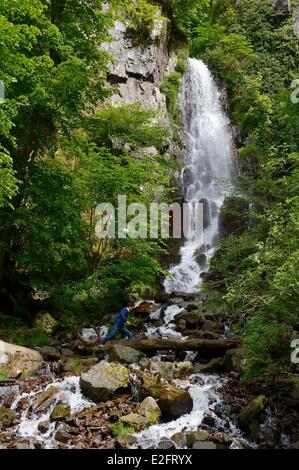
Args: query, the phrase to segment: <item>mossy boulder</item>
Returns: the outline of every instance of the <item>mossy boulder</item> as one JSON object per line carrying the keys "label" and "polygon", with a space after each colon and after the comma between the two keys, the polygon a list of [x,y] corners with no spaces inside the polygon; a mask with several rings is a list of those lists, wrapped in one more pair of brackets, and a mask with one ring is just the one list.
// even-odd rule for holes
{"label": "mossy boulder", "polygon": [[240,428],[247,432],[251,435],[253,439],[255,439],[259,428],[260,422],[260,417],[268,401],[264,395],[260,395],[250,402],[249,405],[244,408],[238,416],[238,421]]}
{"label": "mossy boulder", "polygon": [[70,417],[71,413],[71,409],[70,405],[62,403],[60,403],[55,406],[50,415],[51,422],[52,421],[58,421],[62,420],[67,417]]}
{"label": "mossy boulder", "polygon": [[240,346],[240,347],[230,349],[225,352],[224,360],[225,364],[225,368],[228,372],[233,371],[235,371],[241,373],[244,371],[246,364],[245,350],[244,348]]}
{"label": "mossy boulder", "polygon": [[10,409],[3,407],[1,407],[0,410],[0,429],[7,428],[11,427],[12,426],[17,423],[17,413],[14,411]]}
{"label": "mossy boulder", "polygon": [[138,413],[146,418],[150,424],[157,424],[159,421],[161,414],[161,410],[156,400],[152,397],[146,397],[139,405],[137,409]]}
{"label": "mossy boulder", "polygon": [[33,322],[33,327],[37,328],[43,331],[48,335],[53,335],[58,328],[59,324],[49,313],[44,311],[39,311],[41,312],[38,312]]}
{"label": "mossy boulder", "polygon": [[[38,371],[42,366],[43,359],[40,353],[34,350],[17,345],[11,344],[0,340],[0,366],[8,378],[20,378],[24,379]],[[1,363],[2,357],[3,359],[3,363]]]}
{"label": "mossy boulder", "polygon": [[129,426],[130,426],[139,431],[144,429],[148,427],[151,424],[148,418],[137,413],[131,413],[131,414],[124,416],[120,418],[120,421]]}
{"label": "mossy boulder", "polygon": [[94,366],[85,373],[82,374],[80,378],[80,386],[83,394],[88,398],[96,402],[108,401],[109,400],[115,398],[121,394],[128,392],[130,380],[129,372],[128,369],[120,364],[100,362]]}
{"label": "mossy boulder", "polygon": [[137,363],[138,363],[139,360],[141,356],[140,352],[128,346],[123,345],[119,344],[113,344],[109,349],[108,351],[109,357],[113,362],[121,362],[130,364]]}
{"label": "mossy boulder", "polygon": [[177,418],[192,411],[193,405],[193,401],[188,391],[183,389],[179,389],[173,385],[161,380],[159,376],[155,376],[148,374],[143,374],[142,379],[142,383],[140,389],[141,394],[145,397],[147,396],[151,396],[157,400],[163,416],[169,418]]}

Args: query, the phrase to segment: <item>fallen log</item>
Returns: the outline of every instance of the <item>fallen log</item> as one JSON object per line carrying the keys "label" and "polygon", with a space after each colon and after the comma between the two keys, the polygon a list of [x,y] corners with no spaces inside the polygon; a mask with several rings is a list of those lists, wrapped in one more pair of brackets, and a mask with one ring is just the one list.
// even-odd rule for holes
{"label": "fallen log", "polygon": [[166,339],[154,339],[130,340],[124,340],[114,341],[114,343],[125,345],[137,350],[143,351],[172,350],[191,351],[224,352],[229,349],[239,346],[241,342],[237,337],[236,339],[221,339],[217,340],[197,339],[178,340]]}

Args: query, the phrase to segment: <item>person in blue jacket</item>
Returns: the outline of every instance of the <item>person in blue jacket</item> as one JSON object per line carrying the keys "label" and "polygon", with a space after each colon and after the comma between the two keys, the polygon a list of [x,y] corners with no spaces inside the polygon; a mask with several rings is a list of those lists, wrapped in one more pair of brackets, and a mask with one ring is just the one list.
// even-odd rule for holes
{"label": "person in blue jacket", "polygon": [[110,331],[103,339],[102,343],[105,344],[109,341],[115,336],[118,331],[125,336],[127,336],[130,341],[133,337],[133,334],[123,326],[127,323],[129,313],[133,310],[133,306],[131,305],[127,305],[127,306],[120,310],[117,315],[112,325],[112,327]]}

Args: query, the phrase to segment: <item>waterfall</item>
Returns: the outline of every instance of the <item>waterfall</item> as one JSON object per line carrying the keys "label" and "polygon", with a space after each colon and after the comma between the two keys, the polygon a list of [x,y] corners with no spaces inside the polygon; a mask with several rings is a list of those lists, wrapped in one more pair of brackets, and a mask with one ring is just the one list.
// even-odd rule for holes
{"label": "waterfall", "polygon": [[[214,254],[219,236],[219,211],[229,190],[229,181],[232,175],[234,148],[228,118],[221,107],[221,94],[208,68],[201,60],[189,59],[188,64],[188,69],[184,76],[181,93],[181,104],[183,119],[188,140],[188,148],[181,177],[182,191],[186,202],[190,204],[203,203],[203,243],[198,243],[198,237],[186,241],[181,249],[181,263],[170,270],[170,277],[166,279],[164,285],[166,292],[170,293],[175,291],[194,292],[201,281],[201,273],[208,271],[209,261]],[[190,221],[191,228],[195,226],[194,213]]]}

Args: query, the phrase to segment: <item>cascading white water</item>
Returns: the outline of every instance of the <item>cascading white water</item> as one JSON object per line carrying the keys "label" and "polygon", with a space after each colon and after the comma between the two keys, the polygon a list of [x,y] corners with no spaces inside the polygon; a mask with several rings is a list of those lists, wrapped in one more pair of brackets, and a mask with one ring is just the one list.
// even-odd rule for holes
{"label": "cascading white water", "polygon": [[[203,203],[203,235],[204,243],[199,245],[196,238],[187,240],[181,250],[181,263],[170,270],[171,276],[165,280],[164,285],[166,292],[170,293],[175,291],[194,292],[200,282],[202,273],[207,271],[210,258],[214,254],[219,234],[219,211],[229,190],[229,180],[232,175],[234,149],[232,135],[229,128],[229,119],[222,110],[221,101],[221,94],[208,68],[201,60],[189,59],[188,64],[188,69],[184,76],[181,94],[181,107],[186,130],[189,140],[189,149],[186,156],[185,166],[181,175],[183,195],[188,204]],[[193,213],[189,224],[194,227],[195,223]]]}

